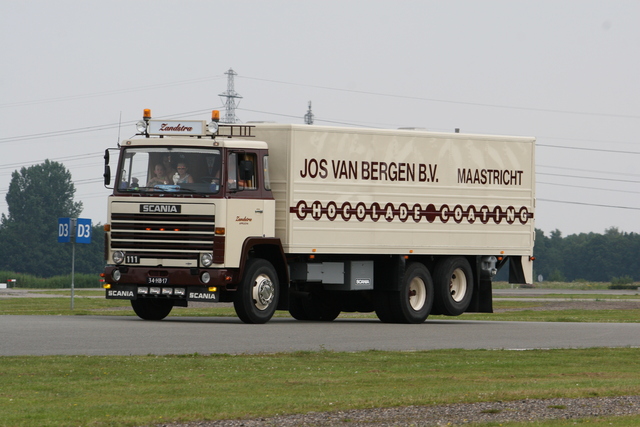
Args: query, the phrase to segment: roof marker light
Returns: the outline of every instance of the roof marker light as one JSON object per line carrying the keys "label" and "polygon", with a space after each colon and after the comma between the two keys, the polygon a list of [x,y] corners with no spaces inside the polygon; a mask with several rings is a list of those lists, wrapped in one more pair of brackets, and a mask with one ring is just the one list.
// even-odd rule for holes
{"label": "roof marker light", "polygon": [[148,138],[148,128],[149,122],[151,118],[151,110],[149,109],[144,109],[143,112],[143,120],[138,121],[136,124],[136,128],[139,133],[139,134],[143,134],[147,136]]}

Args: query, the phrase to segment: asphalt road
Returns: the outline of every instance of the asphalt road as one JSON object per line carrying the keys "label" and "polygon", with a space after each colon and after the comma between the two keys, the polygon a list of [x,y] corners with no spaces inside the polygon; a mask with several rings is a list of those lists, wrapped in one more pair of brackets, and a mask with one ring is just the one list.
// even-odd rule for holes
{"label": "asphalt road", "polygon": [[640,347],[640,323],[574,323],[463,321],[454,319],[446,321],[430,321],[417,325],[384,324],[375,319],[339,319],[333,322],[302,322],[287,318],[275,318],[265,325],[247,325],[234,318],[169,317],[161,321],[152,322],[129,316],[38,316],[2,315],[0,319],[0,355],[120,355],[211,354],[215,353],[244,354],[287,352],[302,350],[362,351],[371,349],[382,350],[424,350],[449,348],[486,349],[578,348],[585,347]]}

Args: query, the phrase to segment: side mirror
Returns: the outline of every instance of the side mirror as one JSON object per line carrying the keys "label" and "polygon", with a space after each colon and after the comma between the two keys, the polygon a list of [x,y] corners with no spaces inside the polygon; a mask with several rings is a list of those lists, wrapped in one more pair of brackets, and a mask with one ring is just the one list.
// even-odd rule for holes
{"label": "side mirror", "polygon": [[104,154],[105,166],[103,175],[104,181],[104,185],[109,187],[111,178],[111,173],[109,163],[110,157],[109,150],[107,149]]}
{"label": "side mirror", "polygon": [[107,163],[107,165],[105,165],[104,174],[103,172],[104,183],[105,187],[110,185],[111,175],[110,167]]}

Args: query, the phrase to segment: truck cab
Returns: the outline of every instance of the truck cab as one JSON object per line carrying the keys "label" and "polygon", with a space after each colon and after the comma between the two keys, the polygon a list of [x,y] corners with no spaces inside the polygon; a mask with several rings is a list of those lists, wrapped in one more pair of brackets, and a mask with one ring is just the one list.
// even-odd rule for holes
{"label": "truck cab", "polygon": [[[109,222],[106,226],[105,256],[107,266],[103,275],[107,283],[106,298],[130,299],[139,317],[151,319],[164,318],[173,306],[186,306],[189,301],[233,301],[249,254],[254,250],[265,250],[265,244],[278,252],[278,246],[274,241],[274,201],[269,180],[267,143],[251,138],[250,126],[218,126],[214,115],[213,126],[202,121],[152,121],[149,113],[139,125],[140,135],[120,143],[112,195],[108,198]],[[105,170],[105,185],[111,182],[111,167],[108,161]],[[271,285],[265,287],[268,292],[267,299],[276,297]]]}

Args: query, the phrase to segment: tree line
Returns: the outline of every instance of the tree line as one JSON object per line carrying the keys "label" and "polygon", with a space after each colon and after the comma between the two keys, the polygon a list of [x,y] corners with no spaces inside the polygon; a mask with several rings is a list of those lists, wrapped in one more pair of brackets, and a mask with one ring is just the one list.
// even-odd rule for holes
{"label": "tree line", "polygon": [[[60,163],[47,160],[41,164],[23,168],[12,173],[12,177],[6,196],[8,214],[2,214],[0,221],[0,271],[23,273],[46,278],[61,275],[68,275],[71,271],[72,248],[70,243],[58,243],[58,218],[76,218],[80,216],[83,208],[82,202],[74,202],[75,189],[70,172]],[[93,225],[91,244],[75,244],[75,273],[99,274],[104,269],[104,234],[102,224]]]}
{"label": "tree line", "polygon": [[[75,218],[81,215],[83,204],[74,201],[75,189],[70,173],[61,163],[46,160],[41,164],[23,168],[14,172],[6,196],[8,215],[2,214],[0,221],[0,271],[9,271],[43,277],[50,277],[69,274],[71,263],[71,243],[57,243],[58,218]],[[592,233],[564,236],[557,229],[548,236],[536,228],[534,254],[534,280],[541,276],[546,281],[570,281],[579,280],[609,282],[616,278],[626,277],[634,281],[640,281],[640,234],[619,232],[617,228],[610,228],[603,234]],[[91,244],[76,244],[75,272],[98,275],[104,269],[104,233],[102,224],[94,224]],[[497,279],[506,277],[503,270]]]}
{"label": "tree line", "polygon": [[590,233],[582,233],[563,237],[559,230],[552,231],[548,237],[540,230],[536,230],[536,237],[534,249],[534,279],[541,275],[544,280],[555,281],[570,281],[583,280],[599,282],[608,282],[623,278],[629,281],[640,281],[640,234],[620,232],[617,228],[613,227],[606,230],[604,234]]}

